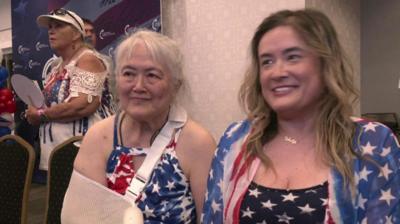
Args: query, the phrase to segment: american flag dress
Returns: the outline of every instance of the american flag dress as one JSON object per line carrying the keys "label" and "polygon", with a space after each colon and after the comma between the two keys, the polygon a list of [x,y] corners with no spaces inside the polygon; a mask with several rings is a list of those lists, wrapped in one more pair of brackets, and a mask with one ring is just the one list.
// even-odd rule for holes
{"label": "american flag dress", "polygon": [[[356,223],[367,224],[400,223],[400,147],[397,139],[388,127],[376,122],[371,122],[360,119],[354,119],[356,126],[356,132],[354,136],[353,147],[356,153],[369,158],[375,162],[357,158],[353,158],[353,167],[355,182],[355,191],[352,197],[349,186],[343,187],[343,178],[337,170],[332,167],[328,181],[328,199],[325,214],[324,223],[338,223],[351,224]],[[240,206],[257,169],[260,164],[260,160],[256,158],[248,163],[243,162],[243,145],[251,129],[251,122],[246,120],[230,125],[222,137],[216,150],[208,180],[206,198],[201,219],[203,224],[222,224],[239,223]]]}
{"label": "american flag dress", "polygon": [[[182,169],[179,164],[175,149],[176,144],[181,130],[177,130],[165,150],[158,163],[154,169],[149,181],[138,200],[136,204],[142,211],[144,215],[144,224],[168,223],[171,224],[196,223],[196,215],[195,206],[188,180],[184,174]],[[133,165],[133,156],[142,155],[148,149],[144,148],[130,148],[119,145],[117,140],[118,120],[117,114],[114,127],[114,148],[110,155],[106,168],[107,182],[108,188],[124,195],[135,173]]]}

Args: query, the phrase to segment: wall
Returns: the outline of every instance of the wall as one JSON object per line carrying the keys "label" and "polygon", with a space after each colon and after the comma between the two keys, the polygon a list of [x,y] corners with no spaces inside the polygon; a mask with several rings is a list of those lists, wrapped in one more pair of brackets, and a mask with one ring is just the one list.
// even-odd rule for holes
{"label": "wall", "polygon": [[[305,2],[306,8],[314,8],[319,10],[325,13],[331,20],[334,25],[339,36],[339,38],[344,48],[352,63],[355,74],[355,82],[358,89],[360,89],[361,83],[360,73],[361,67],[361,60],[360,51],[361,47],[360,42],[361,35],[360,14],[360,0],[332,0],[328,1],[314,0],[306,0]],[[358,115],[360,114],[360,102],[357,102],[354,106],[355,114]]]}
{"label": "wall", "polygon": [[362,21],[361,27],[362,33],[361,37],[362,49],[362,62],[361,60],[362,70],[361,91],[362,92],[361,109],[362,113],[383,112],[396,112],[400,117],[400,90],[399,86],[400,72],[400,29],[398,25],[400,18],[400,1],[394,0],[379,1],[369,0],[364,0],[362,6],[362,13],[361,17]]}
{"label": "wall", "polygon": [[[10,53],[9,51],[12,45],[11,40],[11,0],[1,0],[0,3],[0,50]],[[1,55],[1,51],[0,52]]]}
{"label": "wall", "polygon": [[[248,58],[248,48],[251,36],[255,29],[262,19],[271,13],[281,9],[294,9],[308,7],[315,7],[327,13],[333,21],[354,64],[358,75],[360,70],[360,8],[359,10],[360,0],[347,1],[343,0],[322,1],[318,0],[256,0],[248,1],[244,4],[242,0],[205,0],[201,1],[191,0],[162,0],[163,31],[178,42],[185,56],[185,71],[191,86],[191,100],[185,100],[184,104],[193,118],[201,123],[218,138],[229,123],[235,120],[243,119],[244,115],[238,104],[237,95]],[[3,4],[9,4],[10,0],[0,2],[0,20],[3,21]],[[366,95],[364,86],[365,80],[363,76],[362,96]],[[366,111],[365,106],[362,100],[362,112]],[[9,14],[10,5],[7,9]]]}
{"label": "wall", "polygon": [[205,0],[201,1],[193,0],[162,0],[162,18],[164,32],[178,42],[185,56],[185,73],[190,83],[192,100],[186,100],[184,104],[193,118],[205,126],[218,139],[225,129],[232,121],[239,120],[245,117],[238,105],[237,95],[243,76],[247,62],[248,48],[252,34],[259,23],[272,12],[283,9],[293,9],[304,8],[304,0],[252,0],[245,3],[241,0]]}

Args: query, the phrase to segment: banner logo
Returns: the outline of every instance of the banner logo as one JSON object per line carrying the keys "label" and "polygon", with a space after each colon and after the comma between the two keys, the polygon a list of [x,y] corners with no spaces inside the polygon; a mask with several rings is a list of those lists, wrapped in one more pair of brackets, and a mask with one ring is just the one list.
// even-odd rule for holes
{"label": "banner logo", "polygon": [[35,46],[37,52],[38,50],[39,52],[42,48],[46,48],[50,47],[46,44],[43,44],[39,42],[37,42]]}
{"label": "banner logo", "polygon": [[129,31],[130,25],[128,24],[126,24],[124,28],[124,31],[125,35],[129,35]]}
{"label": "banner logo", "polygon": [[29,59],[28,65],[30,69],[31,69],[36,66],[40,66],[41,64],[38,62],[34,61],[31,59],[30,61]]}
{"label": "banner logo", "polygon": [[13,67],[14,71],[16,69],[21,69],[24,67],[22,65],[18,64],[17,65],[14,61],[13,63]]}
{"label": "banner logo", "polygon": [[127,23],[126,26],[124,28],[124,32],[126,36],[127,36],[132,33],[136,32],[138,28],[136,26],[134,27],[130,27],[129,23],[128,25]]}
{"label": "banner logo", "polygon": [[104,7],[119,3],[120,2],[122,1],[120,0],[102,0],[100,3],[100,7]]}
{"label": "banner logo", "polygon": [[105,37],[114,36],[115,34],[116,33],[105,31],[103,30],[105,29],[102,29],[99,34],[100,39],[102,39],[102,41]]}
{"label": "banner logo", "polygon": [[160,20],[160,18],[159,17],[155,18],[152,22],[152,29],[156,31],[160,30],[161,25]]}
{"label": "banner logo", "polygon": [[30,48],[24,47],[22,46],[24,45],[19,45],[18,48],[18,53],[22,55],[22,54],[26,54],[25,53],[30,51]]}
{"label": "banner logo", "polygon": [[108,50],[108,55],[109,57],[113,57],[114,51],[114,47],[110,47]]}

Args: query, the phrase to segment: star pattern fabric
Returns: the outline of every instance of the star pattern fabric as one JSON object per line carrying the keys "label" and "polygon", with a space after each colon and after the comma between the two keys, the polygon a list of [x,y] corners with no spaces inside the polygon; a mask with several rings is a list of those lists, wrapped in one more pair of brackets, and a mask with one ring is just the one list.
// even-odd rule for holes
{"label": "star pattern fabric", "polygon": [[[191,191],[189,186],[189,182],[180,166],[176,155],[175,148],[180,132],[181,131],[177,131],[174,138],[166,148],[160,160],[154,169],[149,181],[139,199],[136,203],[138,207],[142,210],[145,224],[152,224],[169,223],[167,224],[196,223],[196,215],[195,206]],[[114,148],[108,160],[106,173],[107,177],[107,183],[109,188],[123,195],[124,195],[135,173],[132,160],[138,150],[137,149],[129,148],[118,145],[114,144]],[[114,139],[116,135],[114,132]],[[139,150],[141,152],[144,150]]]}
{"label": "star pattern fabric", "polygon": [[326,182],[323,184],[305,189],[291,190],[274,189],[265,187],[252,182],[247,190],[240,208],[239,219],[239,223],[247,224],[248,223],[283,223],[292,224],[296,223],[301,224],[305,223],[310,224],[323,222],[325,214],[325,209],[324,202],[328,196],[328,183]]}
{"label": "star pattern fabric", "polygon": [[[335,168],[331,169],[328,181],[328,200],[321,200],[326,207],[325,217],[323,223],[374,223],[400,223],[400,148],[398,140],[389,128],[377,122],[372,122],[361,119],[353,119],[356,127],[353,142],[353,149],[357,155],[352,161],[355,184],[354,192],[350,192],[351,187],[344,184],[344,178]],[[243,146],[252,127],[251,121],[246,120],[230,125],[220,140],[213,160],[207,185],[207,190],[202,217],[202,223],[208,224],[223,223],[239,223],[241,208],[243,197],[247,191],[251,181],[260,162],[257,158],[251,161],[243,161]],[[293,222],[289,213],[285,210],[278,218],[278,222],[284,223]],[[267,200],[261,205],[270,210],[276,208],[279,203],[272,200]],[[242,209],[246,217],[256,215],[250,206]],[[302,207],[304,211],[311,211],[314,206],[303,204]],[[297,200],[294,195],[286,195],[287,200]],[[252,190],[252,195],[259,194]],[[261,220],[257,223],[266,223]]]}

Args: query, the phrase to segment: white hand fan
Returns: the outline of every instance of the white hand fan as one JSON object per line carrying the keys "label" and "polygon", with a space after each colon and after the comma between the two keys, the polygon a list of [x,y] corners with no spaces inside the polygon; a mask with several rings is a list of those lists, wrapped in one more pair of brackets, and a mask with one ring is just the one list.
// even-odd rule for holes
{"label": "white hand fan", "polygon": [[41,108],[44,104],[44,97],[40,89],[39,88],[32,80],[25,76],[18,74],[13,74],[11,78],[11,82],[14,90],[18,96],[25,104],[30,105],[37,108]]}

